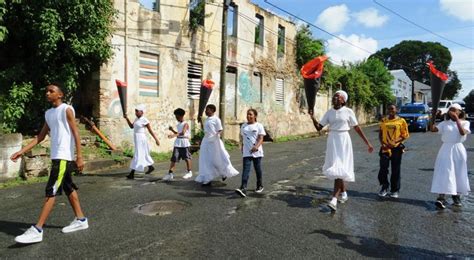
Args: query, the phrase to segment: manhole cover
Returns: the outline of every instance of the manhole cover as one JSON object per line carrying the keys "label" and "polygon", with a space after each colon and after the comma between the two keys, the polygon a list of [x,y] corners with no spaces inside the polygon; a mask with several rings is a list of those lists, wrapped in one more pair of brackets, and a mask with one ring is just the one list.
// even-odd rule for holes
{"label": "manhole cover", "polygon": [[150,216],[163,216],[171,214],[182,211],[183,210],[187,207],[191,205],[190,204],[185,202],[173,200],[162,200],[160,201],[155,201],[148,203],[136,206],[134,209],[135,212],[143,215]]}

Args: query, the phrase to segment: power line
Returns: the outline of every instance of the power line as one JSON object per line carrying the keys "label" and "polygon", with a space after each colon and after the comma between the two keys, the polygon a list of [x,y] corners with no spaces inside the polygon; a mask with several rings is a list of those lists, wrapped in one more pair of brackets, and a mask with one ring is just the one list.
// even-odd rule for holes
{"label": "power line", "polygon": [[381,4],[375,0],[373,0],[373,2],[383,8],[397,16],[406,21],[417,27],[422,29],[438,37],[448,41],[455,44],[469,49],[474,50],[474,48],[470,47],[452,40],[441,35],[431,30],[412,21],[408,19],[391,9]]}
{"label": "power line", "polygon": [[[309,25],[314,27],[319,30],[334,37],[335,38],[339,39],[339,40],[348,44],[369,54],[375,54],[370,51],[352,43],[334,34],[329,32],[318,26],[302,18],[271,3],[267,0],[264,0],[264,2],[277,9],[299,20],[304,22]],[[392,63],[400,66],[401,67],[409,69],[411,71],[415,71],[415,69],[406,65],[392,61],[389,61]]]}

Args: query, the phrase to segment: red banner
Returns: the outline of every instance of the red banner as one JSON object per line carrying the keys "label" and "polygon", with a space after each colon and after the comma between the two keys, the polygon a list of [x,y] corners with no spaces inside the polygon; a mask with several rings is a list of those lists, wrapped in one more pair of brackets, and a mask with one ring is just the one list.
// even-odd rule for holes
{"label": "red banner", "polygon": [[433,60],[432,62],[431,60],[427,62],[428,67],[429,65],[430,71],[431,73],[442,80],[445,81],[448,79],[448,75],[436,69],[434,63],[433,65]]}
{"label": "red banner", "polygon": [[329,57],[322,55],[324,56],[319,56],[311,60],[302,66],[301,70],[300,71],[302,76],[306,79],[316,79],[321,77],[323,72],[324,64],[324,63],[328,58]]}
{"label": "red banner", "polygon": [[214,87],[215,83],[211,80],[209,79],[207,79],[203,81],[202,84],[205,87],[209,89],[212,89]]}

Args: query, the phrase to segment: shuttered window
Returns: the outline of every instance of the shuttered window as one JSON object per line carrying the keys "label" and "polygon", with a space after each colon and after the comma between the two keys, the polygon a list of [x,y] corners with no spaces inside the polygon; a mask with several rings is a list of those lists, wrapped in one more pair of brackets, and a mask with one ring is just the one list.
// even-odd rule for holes
{"label": "shuttered window", "polygon": [[147,96],[158,97],[159,93],[159,55],[140,51],[139,56],[139,96]]}
{"label": "shuttered window", "polygon": [[188,82],[187,86],[188,98],[193,99],[199,99],[200,89],[201,84],[202,74],[203,65],[201,64],[189,61],[188,64]]}
{"label": "shuttered window", "polygon": [[275,97],[275,101],[283,105],[284,103],[284,79],[276,78],[276,82]]}

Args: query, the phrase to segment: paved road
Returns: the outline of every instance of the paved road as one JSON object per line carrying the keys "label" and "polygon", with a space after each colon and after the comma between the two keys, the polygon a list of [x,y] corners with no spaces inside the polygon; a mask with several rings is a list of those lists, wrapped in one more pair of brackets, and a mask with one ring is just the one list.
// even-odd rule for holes
{"label": "paved road", "polygon": [[[326,137],[277,144],[265,144],[264,174],[265,192],[261,195],[251,193],[245,200],[235,195],[233,189],[239,186],[240,175],[223,183],[217,180],[211,188],[203,188],[191,181],[177,180],[166,184],[159,180],[164,174],[168,164],[159,164],[157,173],[132,181],[124,180],[125,173],[77,177],[76,181],[80,186],[79,194],[85,211],[91,220],[89,230],[63,235],[59,229],[72,220],[72,213],[65,197],[60,198],[48,222],[43,243],[25,246],[15,244],[13,239],[37,220],[45,184],[39,184],[0,190],[0,258],[138,258],[191,258],[195,259],[250,258],[276,259],[299,258],[370,258],[374,257],[395,258],[457,258],[474,257],[474,197],[463,198],[463,209],[449,208],[442,212],[437,211],[433,204],[434,195],[429,193],[436,153],[441,143],[438,135],[431,133],[413,133],[402,163],[402,189],[399,199],[380,200],[376,194],[379,188],[377,183],[378,157],[376,153],[368,154],[360,139],[353,135],[356,177],[356,182],[349,186],[350,200],[333,215],[325,205],[333,183],[321,176]],[[174,207],[176,213],[160,216],[139,215],[134,207],[157,200],[179,201]],[[474,141],[472,135],[465,144],[468,149],[471,186],[474,185]],[[364,129],[372,143],[376,142],[376,129],[372,127]],[[237,169],[243,168],[236,150],[230,154]],[[255,186],[255,178],[252,174],[250,185]],[[177,166],[184,173],[184,163]]]}

